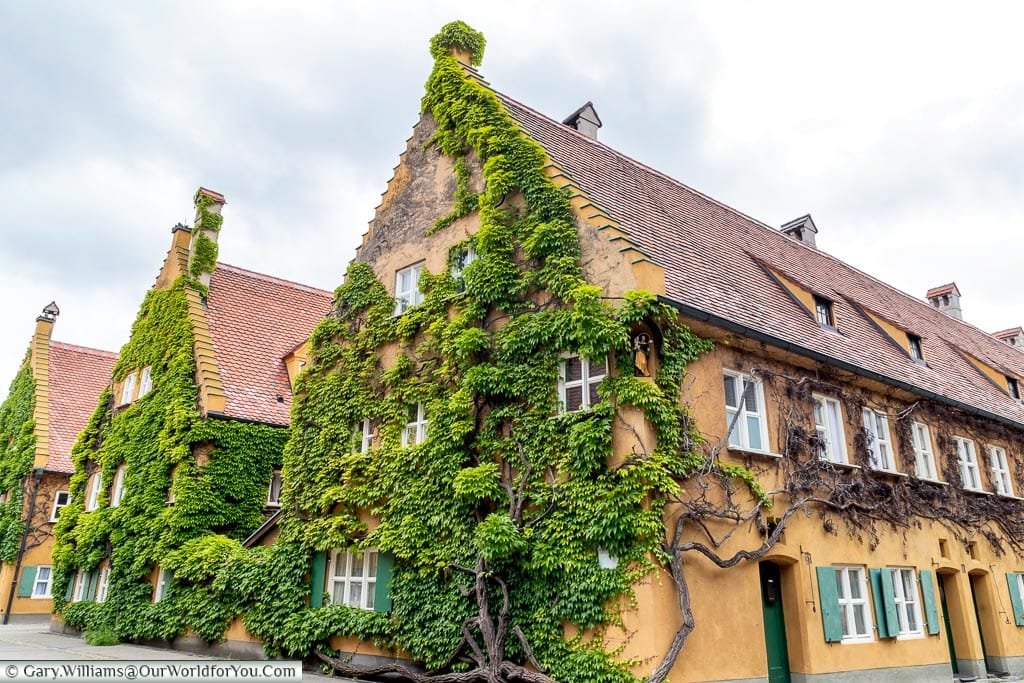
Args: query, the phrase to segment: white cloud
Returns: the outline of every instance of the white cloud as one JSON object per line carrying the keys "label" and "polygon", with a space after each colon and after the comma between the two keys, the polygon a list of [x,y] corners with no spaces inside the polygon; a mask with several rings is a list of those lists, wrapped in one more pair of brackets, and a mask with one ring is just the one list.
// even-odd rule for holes
{"label": "white cloud", "polygon": [[9,294],[2,308],[7,333],[0,337],[0,380],[14,375],[40,306],[56,298],[63,312],[55,333],[61,340],[118,349],[168,247],[172,224],[192,219],[191,194],[198,185],[211,186],[229,197],[220,255],[226,262],[331,289],[338,283],[415,121],[429,65],[426,42],[443,23],[461,17],[485,33],[489,42],[482,73],[497,87],[558,119],[592,98],[605,123],[600,137],[629,154],[772,225],[811,210],[821,230],[820,246],[913,294],[953,278],[962,286],[966,318],[989,330],[1024,323],[1017,284],[1024,218],[1024,116],[1024,43],[1018,39],[1024,7],[1006,1],[965,6],[946,2],[864,3],[847,6],[816,2],[591,2],[584,6],[533,0],[510,7],[503,3],[193,2],[65,6],[40,3],[0,5],[0,73],[8,96],[0,104],[6,134],[0,141],[0,284]]}

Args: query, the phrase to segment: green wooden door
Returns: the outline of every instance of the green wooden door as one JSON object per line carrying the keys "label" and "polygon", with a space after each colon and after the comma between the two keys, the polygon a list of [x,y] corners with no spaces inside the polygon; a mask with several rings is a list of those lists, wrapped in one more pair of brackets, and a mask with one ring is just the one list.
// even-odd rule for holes
{"label": "green wooden door", "polygon": [[954,674],[959,674],[956,651],[955,649],[949,615],[944,584],[946,577],[940,574],[938,578],[942,615],[947,643],[949,651],[951,667]]}
{"label": "green wooden door", "polygon": [[782,597],[781,580],[779,567],[770,561],[759,564],[762,596],[763,617],[768,668],[768,683],[791,683],[788,655]]}

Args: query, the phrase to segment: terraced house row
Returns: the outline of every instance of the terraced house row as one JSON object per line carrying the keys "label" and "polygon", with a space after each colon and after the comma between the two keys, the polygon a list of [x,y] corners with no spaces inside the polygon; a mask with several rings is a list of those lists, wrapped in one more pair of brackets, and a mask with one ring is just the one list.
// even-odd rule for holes
{"label": "terraced house row", "polygon": [[952,282],[916,299],[819,249],[817,224],[807,215],[775,229],[602,144],[597,109],[589,102],[564,120],[553,119],[494,89],[478,72],[483,36],[455,21],[430,42],[435,61],[417,125],[337,292],[329,293],[216,262],[224,196],[200,188],[195,225],[174,227],[170,251],[118,357],[48,341],[55,310],[40,317],[26,362],[0,415],[5,437],[2,588],[13,590],[4,615],[56,609],[54,628],[112,631],[122,639],[232,652],[307,658],[340,673],[410,677],[455,670],[514,681],[948,681],[954,675],[1024,674],[1024,330],[986,333],[964,321],[959,289]]}

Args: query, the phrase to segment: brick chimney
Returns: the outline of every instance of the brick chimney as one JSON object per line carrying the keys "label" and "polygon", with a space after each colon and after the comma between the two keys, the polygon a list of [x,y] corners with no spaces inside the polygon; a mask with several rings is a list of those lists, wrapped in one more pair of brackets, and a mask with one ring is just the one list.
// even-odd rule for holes
{"label": "brick chimney", "polygon": [[562,123],[575,129],[588,137],[596,140],[598,136],[598,129],[602,127],[602,123],[592,102],[589,101],[564,119]]}
{"label": "brick chimney", "polygon": [[926,298],[934,307],[950,316],[959,320],[963,320],[960,298],[961,295],[955,282],[953,282],[928,290]]}
{"label": "brick chimney", "polygon": [[217,260],[217,245],[219,233],[223,220],[221,212],[226,201],[224,195],[215,191],[200,187],[194,197],[196,212],[195,222],[191,232],[188,270],[190,275],[196,278],[203,286],[209,286],[211,274]]}
{"label": "brick chimney", "polygon": [[780,227],[780,231],[788,236],[804,243],[813,248],[816,248],[816,235],[818,231],[810,213],[789,221]]}

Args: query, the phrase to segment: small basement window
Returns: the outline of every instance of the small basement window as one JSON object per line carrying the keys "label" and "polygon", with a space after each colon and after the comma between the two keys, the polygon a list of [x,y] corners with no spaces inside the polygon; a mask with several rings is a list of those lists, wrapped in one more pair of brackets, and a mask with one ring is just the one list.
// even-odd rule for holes
{"label": "small basement window", "polygon": [[916,361],[924,362],[923,351],[921,339],[918,335],[908,334],[910,356]]}
{"label": "small basement window", "polygon": [[814,296],[816,318],[819,324],[824,327],[835,328],[834,314],[833,307],[833,302],[820,296]]}

